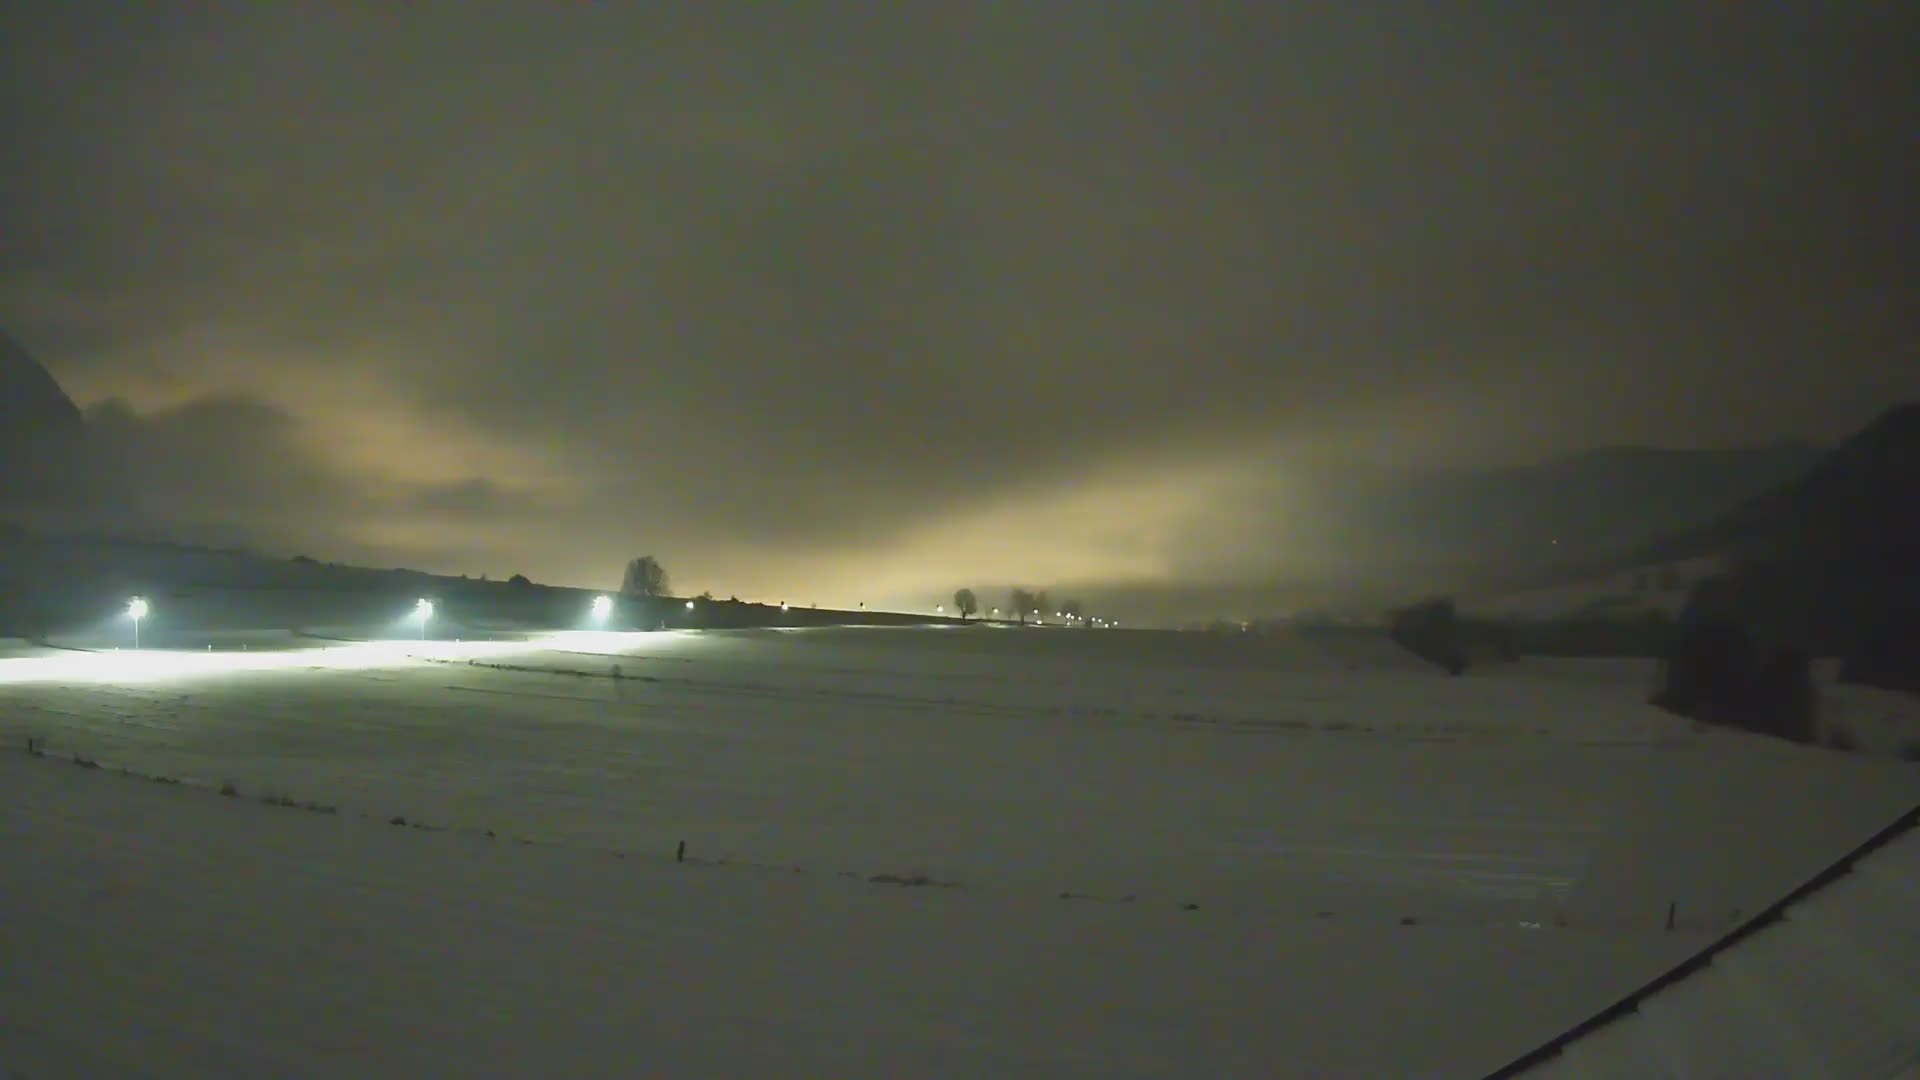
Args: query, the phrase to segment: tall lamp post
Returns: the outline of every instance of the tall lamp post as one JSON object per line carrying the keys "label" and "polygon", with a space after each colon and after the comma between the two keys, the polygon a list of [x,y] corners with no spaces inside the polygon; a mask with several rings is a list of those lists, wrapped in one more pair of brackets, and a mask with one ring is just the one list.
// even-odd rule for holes
{"label": "tall lamp post", "polygon": [[432,602],[424,597],[417,601],[414,613],[420,624],[420,639],[425,640],[427,636],[428,625],[434,611],[434,606]]}
{"label": "tall lamp post", "polygon": [[127,613],[131,620],[133,633],[133,646],[137,651],[140,647],[140,620],[149,613],[149,604],[143,597],[135,596],[130,599],[127,608]]}

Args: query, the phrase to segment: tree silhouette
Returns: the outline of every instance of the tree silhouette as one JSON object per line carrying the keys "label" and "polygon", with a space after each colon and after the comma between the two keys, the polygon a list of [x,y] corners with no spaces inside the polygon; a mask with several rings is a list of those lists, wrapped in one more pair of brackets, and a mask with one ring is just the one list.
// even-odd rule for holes
{"label": "tree silhouette", "polygon": [[630,561],[627,565],[621,591],[626,596],[651,598],[666,595],[669,589],[669,578],[662,565],[652,555],[644,555]]}
{"label": "tree silhouette", "polygon": [[1030,613],[1037,609],[1037,598],[1031,591],[1021,588],[1013,588],[1009,594],[1009,602],[1015,611],[1020,624],[1024,625],[1027,617]]}
{"label": "tree silhouette", "polygon": [[971,617],[979,610],[977,598],[973,591],[969,588],[960,588],[953,594],[953,601],[955,608],[960,614],[963,620]]}

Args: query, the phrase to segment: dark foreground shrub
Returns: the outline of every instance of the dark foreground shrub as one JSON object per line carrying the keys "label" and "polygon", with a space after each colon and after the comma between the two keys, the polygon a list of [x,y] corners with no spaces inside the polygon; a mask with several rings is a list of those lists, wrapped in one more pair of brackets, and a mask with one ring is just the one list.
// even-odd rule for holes
{"label": "dark foreground shrub", "polygon": [[1453,675],[1459,675],[1467,669],[1466,647],[1454,603],[1451,599],[1442,597],[1428,600],[1391,613],[1389,623],[1389,637],[1402,647]]}
{"label": "dark foreground shrub", "polygon": [[1792,648],[1759,649],[1748,632],[1730,615],[1707,604],[1691,602],[1661,668],[1660,680],[1649,703],[1698,722],[1723,725],[1809,744],[1816,740],[1817,699],[1809,656]]}
{"label": "dark foreground shrub", "polygon": [[1843,660],[1838,677],[1843,682],[1899,691],[1920,692],[1920,622],[1910,612],[1897,616],[1884,616],[1859,637],[1858,642]]}

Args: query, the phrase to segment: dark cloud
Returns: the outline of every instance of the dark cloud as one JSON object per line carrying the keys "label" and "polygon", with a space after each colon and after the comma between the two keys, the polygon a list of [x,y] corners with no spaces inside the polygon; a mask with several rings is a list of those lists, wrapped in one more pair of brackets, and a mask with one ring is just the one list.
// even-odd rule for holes
{"label": "dark cloud", "polygon": [[[288,473],[233,479],[236,500],[309,489],[300,522],[430,550],[436,520],[455,546],[559,576],[613,575],[629,549],[660,550],[686,582],[845,582],[885,552],[900,583],[972,571],[966,552],[995,551],[980,571],[1029,578],[1072,563],[1065,549],[953,538],[967,515],[1071,514],[1087,573],[1172,574],[1176,553],[1147,550],[1180,530],[1218,533],[1246,516],[1179,493],[1328,461],[1526,460],[1602,442],[1712,444],[1840,434],[1896,395],[1918,394],[1914,191],[1920,190],[1920,17],[1898,5],[1738,9],[1684,2],[1452,12],[1419,3],[1312,9],[1280,5],[762,5],[557,9],[533,4],[49,5],[13,22],[0,47],[14,164],[1,177],[0,314],[83,396],[125,395],[154,410],[203,394],[242,393],[283,416],[220,414]],[[1157,511],[1128,492],[1166,491]],[[1166,469],[1189,479],[1128,482]]]}
{"label": "dark cloud", "polygon": [[118,398],[98,403],[87,410],[88,424],[105,464],[128,497],[145,512],[160,518],[271,526],[291,518],[318,524],[354,504],[358,493],[350,480],[298,445],[296,420],[279,406],[242,395],[225,394],[201,398],[143,416]]}
{"label": "dark cloud", "polygon": [[141,414],[119,398],[96,403],[86,411],[98,486],[109,493],[109,505],[121,507],[118,522],[139,521],[163,534],[270,550],[320,551],[334,558],[358,557],[382,564],[397,560],[460,566],[463,559],[487,569],[507,553],[489,548],[486,528],[529,518],[543,509],[537,500],[480,477],[442,483],[410,484],[344,467],[311,440],[301,421],[278,405],[241,394],[218,394]]}
{"label": "dark cloud", "polygon": [[472,478],[463,481],[423,486],[411,494],[406,501],[407,507],[429,516],[454,521],[493,521],[538,511],[536,500],[504,491],[500,486],[485,478]]}

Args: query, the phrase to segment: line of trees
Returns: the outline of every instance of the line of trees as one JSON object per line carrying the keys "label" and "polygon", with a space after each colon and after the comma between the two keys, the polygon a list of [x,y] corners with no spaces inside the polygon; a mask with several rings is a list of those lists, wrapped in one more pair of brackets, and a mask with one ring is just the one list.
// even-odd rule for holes
{"label": "line of trees", "polygon": [[[650,600],[670,596],[670,576],[658,559],[651,555],[643,555],[629,560],[624,571],[621,594],[628,598]],[[1009,591],[1009,604],[1018,622],[1024,625],[1029,615],[1045,619],[1051,600],[1046,591],[1014,588]],[[974,589],[963,587],[955,591],[952,598],[954,608],[963,619],[970,619],[980,613],[980,601]],[[1068,599],[1053,609],[1055,615],[1068,621],[1088,624],[1084,606],[1079,600]],[[710,598],[710,594],[703,594],[701,598]]]}
{"label": "line of trees", "polygon": [[1042,617],[1049,603],[1048,594],[1044,591],[1035,591],[1022,588],[1014,588],[1009,591],[1009,602],[1017,616],[1017,620],[1022,626],[1026,623],[1028,616]]}
{"label": "line of trees", "polygon": [[1014,588],[1009,591],[1009,605],[1017,621],[1024,625],[1030,615],[1043,620],[1050,616],[1085,625],[1089,623],[1083,603],[1076,599],[1063,600],[1057,606],[1053,605],[1046,591]]}

